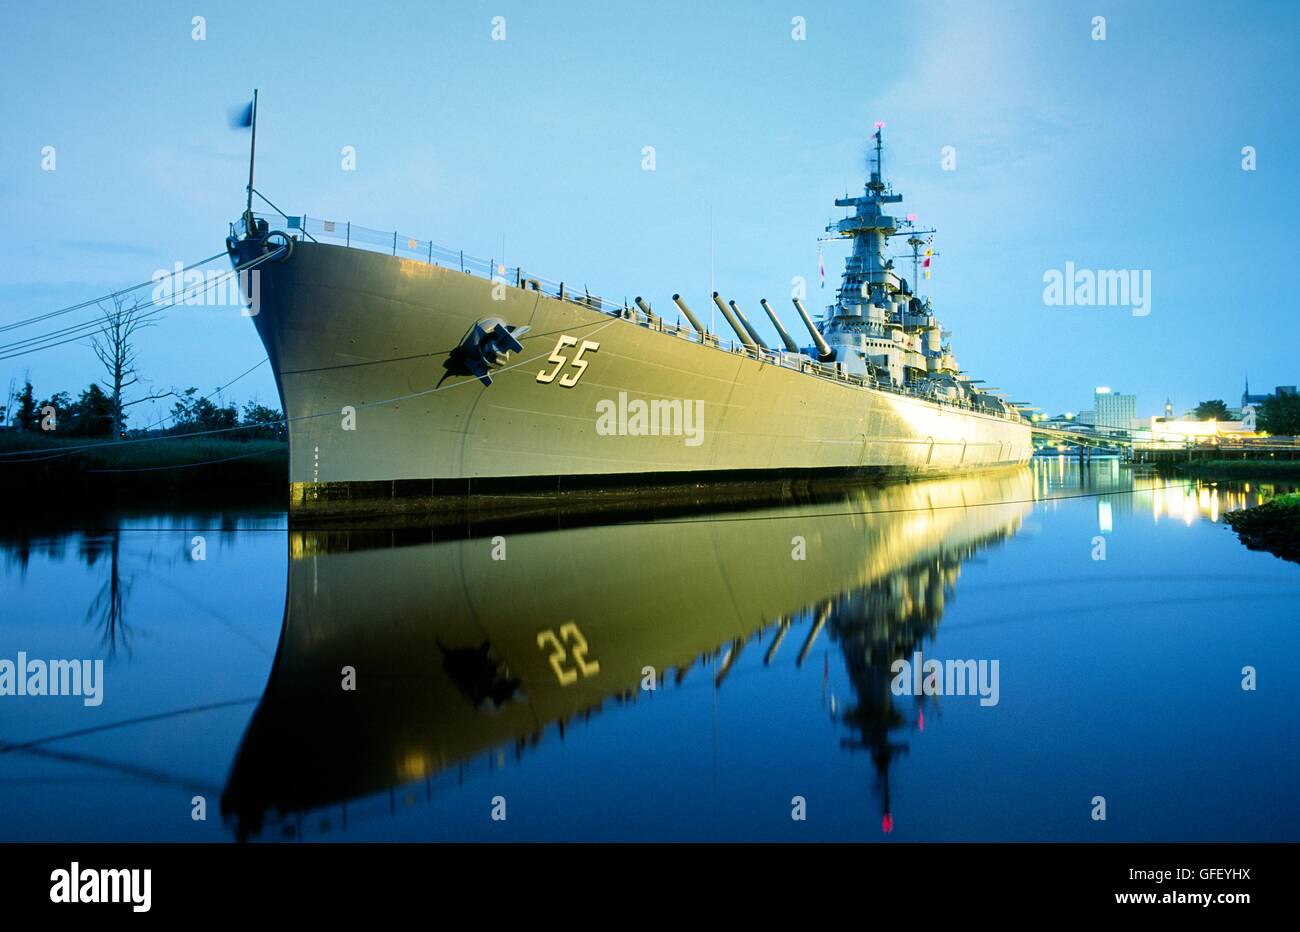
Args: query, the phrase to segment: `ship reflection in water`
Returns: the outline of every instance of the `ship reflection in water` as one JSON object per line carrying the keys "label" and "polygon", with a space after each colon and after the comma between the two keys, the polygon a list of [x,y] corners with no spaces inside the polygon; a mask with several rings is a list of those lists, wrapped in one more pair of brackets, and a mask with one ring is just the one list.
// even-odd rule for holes
{"label": "ship reflection in water", "polygon": [[[465,525],[376,530],[285,530],[283,513],[105,516],[92,530],[6,529],[0,535],[5,607],[0,657],[104,658],[104,705],[86,709],[78,699],[0,698],[0,839],[321,840],[765,839],[784,840],[1276,840],[1300,837],[1300,748],[1286,740],[1300,684],[1283,673],[1300,663],[1294,610],[1300,567],[1241,545],[1221,516],[1289,489],[1278,483],[1206,483],[1144,475],[1114,461],[1077,465],[1063,456],[999,474],[882,486],[727,510],[694,502],[600,517],[547,513]],[[934,695],[921,688],[923,659],[945,665]],[[948,670],[969,667],[968,689],[953,691]],[[1258,668],[1259,689],[1242,690],[1242,667]],[[1108,821],[1091,819],[1093,797],[1107,797]],[[206,821],[191,816],[197,798],[209,805]],[[194,558],[196,535],[206,536],[206,559]]]}
{"label": "ship reflection in water", "polygon": [[480,756],[505,747],[521,758],[530,746],[562,737],[568,723],[614,705],[640,701],[650,685],[668,692],[692,677],[707,677],[721,690],[743,650],[762,651],[764,665],[788,663],[802,669],[819,638],[827,638],[846,665],[853,697],[831,712],[847,734],[842,744],[871,754],[884,826],[890,825],[889,772],[891,759],[907,750],[907,733],[923,724],[923,706],[895,701],[889,668],[933,637],[964,560],[1013,534],[1034,503],[1028,469],[992,476],[930,481],[864,490],[813,505],[532,533],[488,533],[467,539],[432,541],[429,532],[292,532],[286,619],[274,666],[221,800],[240,837],[262,834],[268,812],[278,822],[307,812],[342,825],[349,800],[389,790],[403,797]]}

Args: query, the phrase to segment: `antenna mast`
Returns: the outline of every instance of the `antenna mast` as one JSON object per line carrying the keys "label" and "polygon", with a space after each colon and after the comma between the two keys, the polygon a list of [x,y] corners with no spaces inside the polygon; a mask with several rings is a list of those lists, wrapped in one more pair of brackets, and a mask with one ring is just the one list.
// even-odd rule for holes
{"label": "antenna mast", "polygon": [[875,146],[876,150],[876,173],[879,179],[883,182],[884,175],[883,170],[883,143],[882,136],[883,124],[877,124],[876,129],[875,138],[876,142]]}

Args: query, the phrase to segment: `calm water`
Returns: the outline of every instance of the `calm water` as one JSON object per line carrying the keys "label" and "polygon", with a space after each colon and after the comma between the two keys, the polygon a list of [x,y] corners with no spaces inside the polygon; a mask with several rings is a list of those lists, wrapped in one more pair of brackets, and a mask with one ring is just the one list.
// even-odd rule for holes
{"label": "calm water", "polygon": [[[1271,484],[1195,483],[1140,475],[1107,460],[1082,471],[1064,458],[998,477],[901,484],[819,504],[547,531],[492,528],[466,535],[289,532],[284,515],[223,512],[112,517],[89,529],[0,530],[0,659],[103,659],[103,704],[88,708],[79,697],[0,696],[0,838],[7,840],[459,839],[1300,840],[1300,744],[1297,737],[1300,566],[1242,546],[1220,516],[1282,489]],[[925,659],[997,661],[997,692],[980,695],[897,695],[891,665],[920,651]],[[1258,689],[1242,690],[1242,667],[1257,668]],[[1106,822],[1091,819],[1094,796],[1106,798]],[[207,820],[193,820],[194,796],[206,800]],[[806,820],[791,819],[793,797],[803,797]]]}

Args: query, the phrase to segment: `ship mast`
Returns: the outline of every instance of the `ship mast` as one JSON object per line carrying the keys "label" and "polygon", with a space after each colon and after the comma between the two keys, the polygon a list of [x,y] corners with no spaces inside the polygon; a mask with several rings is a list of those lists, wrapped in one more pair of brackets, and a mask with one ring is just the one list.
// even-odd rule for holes
{"label": "ship mast", "polygon": [[[876,169],[872,174],[871,182],[876,186],[874,189],[878,194],[884,191],[883,176],[883,143],[882,136],[883,124],[878,124],[874,135],[876,155],[875,154]],[[871,183],[867,187],[872,188]]]}
{"label": "ship mast", "polygon": [[[925,240],[921,239],[922,235],[932,234],[937,231],[931,229],[927,230],[913,229],[906,242],[911,248],[911,258],[913,270],[913,277],[911,281],[913,295],[920,297],[920,264],[921,260],[920,247],[925,245]],[[931,255],[938,255],[938,252]]]}
{"label": "ship mast", "polygon": [[[826,226],[827,236],[852,240],[851,254],[847,257],[836,302],[829,307],[819,328],[835,362],[848,373],[864,375],[902,387],[919,386],[931,397],[937,392],[954,401],[969,391],[957,383],[960,371],[950,351],[942,344],[942,327],[927,303],[918,298],[918,287],[929,230],[920,228],[913,217],[892,216],[888,208],[904,199],[885,180],[883,170],[883,122],[876,122],[869,154],[869,177],[860,196],[836,198],[835,206],[851,209],[852,214]],[[887,248],[892,236],[904,233],[912,252],[897,256],[888,255]],[[912,259],[913,278],[910,284],[895,270],[895,259]]]}
{"label": "ship mast", "polygon": [[874,135],[874,166],[862,196],[837,198],[834,206],[854,209],[853,215],[831,225],[826,232],[854,240],[852,252],[847,260],[843,276],[839,304],[834,314],[859,313],[855,308],[884,299],[892,278],[891,263],[886,259],[885,248],[888,240],[897,230],[897,219],[882,212],[881,206],[901,202],[902,196],[888,192],[882,175],[883,155],[883,124],[878,122]]}
{"label": "ship mast", "polygon": [[247,196],[245,216],[245,230],[251,234],[253,227],[252,199],[254,191],[254,176],[258,90],[255,89],[251,109],[251,131],[249,177],[247,189]]}

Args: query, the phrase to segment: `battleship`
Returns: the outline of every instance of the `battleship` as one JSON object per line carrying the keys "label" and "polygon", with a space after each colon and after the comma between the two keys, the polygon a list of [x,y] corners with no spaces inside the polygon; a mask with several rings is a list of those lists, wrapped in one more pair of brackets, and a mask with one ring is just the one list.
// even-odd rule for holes
{"label": "battleship", "polygon": [[883,137],[877,127],[870,175],[860,196],[835,199],[849,214],[826,228],[830,237],[852,243],[834,301],[814,321],[797,293],[790,300],[811,342],[797,343],[766,297],[759,302],[781,342],[769,347],[740,303],[713,292],[710,299],[736,339],[712,331],[679,293],[673,295],[676,323],[640,297],[619,303],[496,261],[474,260],[421,240],[354,228],[350,223],[254,211],[251,164],[247,208],[226,239],[231,262],[260,276],[253,321],[270,360],[289,427],[291,514],[324,516],[425,510],[466,496],[642,496],[654,490],[948,475],[1023,465],[1032,456],[1031,426],[1017,408],[962,371],[929,299],[898,271],[888,251],[891,237],[906,235],[914,259],[921,240],[914,220],[889,213],[903,198],[883,178]]}
{"label": "battleship", "polygon": [[[855,696],[832,714],[844,751],[868,754],[883,826],[895,818],[888,777],[927,698],[900,703],[891,689],[892,665],[933,639],[964,562],[1014,535],[1033,506],[1033,482],[1028,469],[854,488],[833,500],[788,507],[602,523],[581,516],[541,530],[514,526],[515,516],[471,527],[430,525],[406,531],[301,529],[290,532],[284,622],[267,684],[234,760],[219,805],[237,839],[314,837],[364,829],[366,819],[450,791],[486,761],[526,764],[529,750],[570,733],[597,715],[653,698],[645,677],[653,670],[658,693],[706,684],[724,690],[734,671],[761,656],[762,668],[793,667],[809,678],[823,675],[817,648],[842,656]],[[791,560],[792,527],[816,548],[815,559]],[[356,691],[339,689],[344,666],[356,671]],[[493,556],[498,534],[508,534],[508,561]]]}

